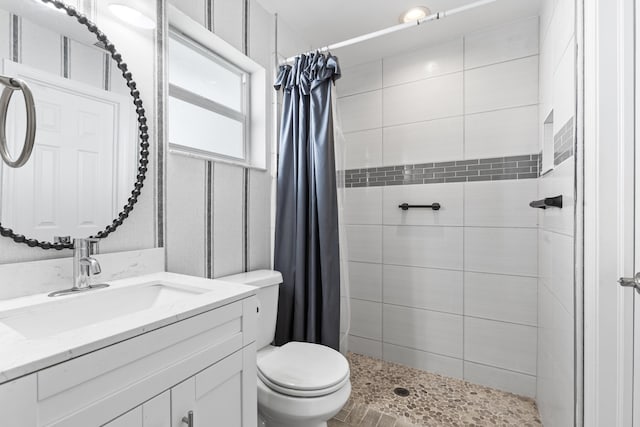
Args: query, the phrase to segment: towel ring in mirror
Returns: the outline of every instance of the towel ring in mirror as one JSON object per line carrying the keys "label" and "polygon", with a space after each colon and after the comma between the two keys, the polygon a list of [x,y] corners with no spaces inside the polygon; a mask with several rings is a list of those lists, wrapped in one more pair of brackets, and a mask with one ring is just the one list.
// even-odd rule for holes
{"label": "towel ring in mirror", "polygon": [[[6,164],[13,168],[18,168],[24,165],[29,159],[33,150],[34,146],[36,130],[36,111],[32,93],[27,84],[23,80],[0,75],[0,82],[5,86],[0,97],[0,155]],[[6,134],[6,129],[8,110],[12,95],[16,91],[21,91],[25,99],[26,115],[26,133],[23,148],[18,158],[14,160],[9,152]]]}

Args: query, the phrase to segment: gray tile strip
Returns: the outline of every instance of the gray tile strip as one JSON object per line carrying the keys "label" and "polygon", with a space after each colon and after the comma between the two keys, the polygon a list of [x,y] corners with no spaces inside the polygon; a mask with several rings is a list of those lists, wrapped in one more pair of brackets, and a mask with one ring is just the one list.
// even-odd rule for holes
{"label": "gray tile strip", "polygon": [[21,63],[21,18],[17,15],[11,15],[11,55],[12,61],[17,63]]}
{"label": "gray tile strip", "polygon": [[344,182],[346,188],[439,183],[491,181],[514,179],[532,179],[538,177],[540,168],[540,154],[523,155],[492,158],[416,164],[352,169],[339,172],[339,182]]}
{"label": "gray tile strip", "polygon": [[71,54],[70,49],[71,49],[70,45],[70,41],[68,37],[62,35],[62,76],[65,78],[70,78],[70,56]]}
{"label": "gray tile strip", "polygon": [[554,166],[557,166],[567,159],[573,156],[574,152],[574,119],[572,116],[563,127],[558,131],[554,137]]}
{"label": "gray tile strip", "polygon": [[214,184],[213,180],[214,174],[214,163],[211,161],[206,161],[205,187],[206,209],[206,213],[205,232],[206,236],[205,241],[205,260],[206,258],[205,273],[207,278],[213,278],[213,267],[212,263],[213,259],[213,229],[214,225],[213,214],[213,198]]}

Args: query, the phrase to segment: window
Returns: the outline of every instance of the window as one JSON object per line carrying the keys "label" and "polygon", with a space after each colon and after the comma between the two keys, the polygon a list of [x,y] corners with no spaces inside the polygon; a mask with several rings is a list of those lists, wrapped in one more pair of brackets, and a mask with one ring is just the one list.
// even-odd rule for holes
{"label": "window", "polygon": [[248,73],[199,44],[176,33],[171,33],[168,45],[169,94],[168,103],[168,135],[171,148],[194,155],[209,158],[245,162],[249,160],[248,150],[250,121],[248,112],[249,108],[249,82]]}

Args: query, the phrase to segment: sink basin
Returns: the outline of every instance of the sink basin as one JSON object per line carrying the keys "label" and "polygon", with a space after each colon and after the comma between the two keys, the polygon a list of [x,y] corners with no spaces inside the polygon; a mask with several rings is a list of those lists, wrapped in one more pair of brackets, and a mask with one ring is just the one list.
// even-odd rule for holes
{"label": "sink basin", "polygon": [[39,304],[5,312],[0,312],[0,323],[28,339],[36,339],[55,335],[90,325],[115,319],[124,316],[149,309],[169,305],[177,301],[210,291],[210,289],[159,282],[153,282],[119,288],[109,288],[102,290],[97,290],[71,296],[61,297]]}

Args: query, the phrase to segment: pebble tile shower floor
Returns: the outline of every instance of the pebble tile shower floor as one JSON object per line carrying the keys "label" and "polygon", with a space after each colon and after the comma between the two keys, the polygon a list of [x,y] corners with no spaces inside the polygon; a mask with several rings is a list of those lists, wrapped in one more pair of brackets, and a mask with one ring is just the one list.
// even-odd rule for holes
{"label": "pebble tile shower floor", "polygon": [[[352,353],[348,354],[351,371],[352,394],[350,399],[340,412],[328,423],[329,427],[345,427],[349,426],[376,427],[445,426],[541,426],[537,409],[535,403],[532,399],[455,379]],[[405,397],[397,395],[393,390],[398,387],[406,388],[410,394]]]}

